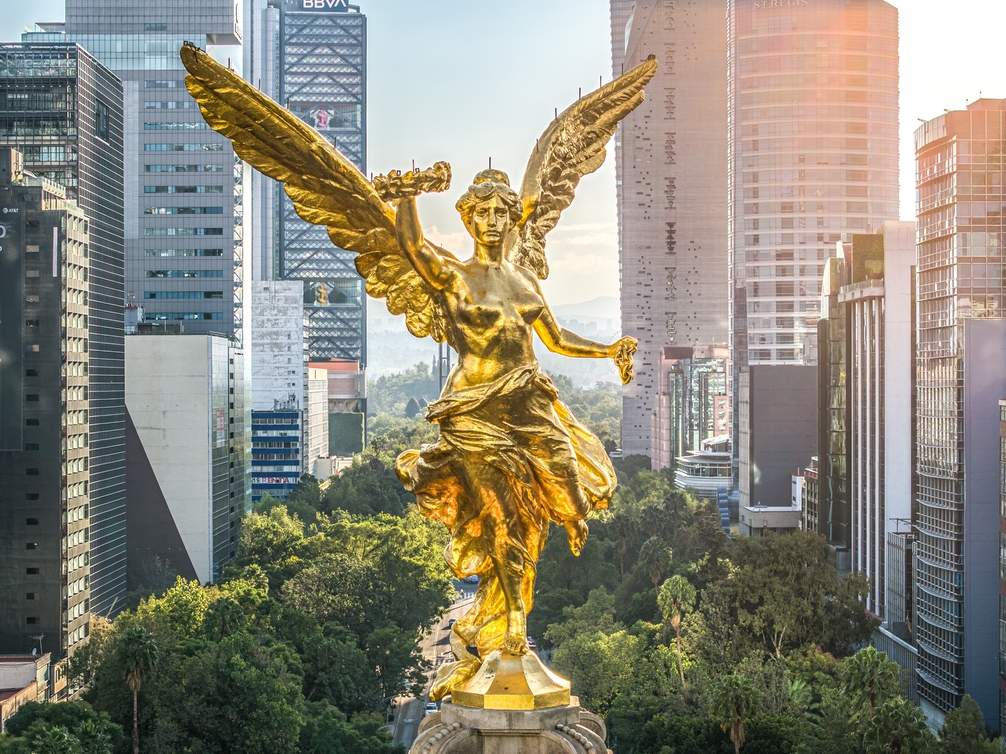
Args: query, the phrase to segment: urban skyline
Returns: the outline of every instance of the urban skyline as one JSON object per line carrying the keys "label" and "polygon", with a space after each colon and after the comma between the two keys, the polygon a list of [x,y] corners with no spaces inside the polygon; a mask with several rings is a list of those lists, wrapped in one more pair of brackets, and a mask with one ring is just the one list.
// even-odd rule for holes
{"label": "urban skyline", "polygon": [[[358,712],[388,714],[374,741],[421,746],[439,729],[443,689],[465,706],[461,685],[424,686],[445,630],[456,662],[485,664],[488,647],[562,672],[598,719],[590,734],[620,754],[669,745],[679,724],[741,750],[746,717],[755,742],[789,731],[785,748],[833,739],[859,750],[953,751],[959,730],[998,751],[1006,725],[1006,98],[981,96],[929,118],[906,119],[900,83],[903,0],[608,0],[608,66],[580,96],[644,61],[648,85],[609,143],[606,168],[583,182],[593,217],[571,212],[553,250],[557,277],[543,285],[542,308],[519,309],[519,294],[539,295],[509,263],[482,264],[504,247],[478,235],[476,260],[460,262],[429,315],[461,353],[445,383],[437,358],[367,381],[367,295],[352,252],[330,245],[327,234],[437,288],[441,280],[415,260],[402,200],[396,248],[390,228],[365,236],[385,208],[371,191],[330,190],[333,231],[301,221],[280,185],[248,165],[297,184],[296,145],[271,154],[270,138],[305,133],[298,122],[272,133],[293,112],[367,174],[372,77],[394,54],[371,66],[370,7],[341,0],[254,0],[245,8],[217,0],[159,9],[138,0],[65,0],[67,14],[0,48],[0,424],[0,581],[0,661],[17,663],[17,686],[0,686],[0,731],[25,699],[70,701],[77,692],[139,738],[210,735],[164,699],[190,685],[188,660],[224,648],[250,666],[291,662],[288,725],[289,754],[326,715],[359,726]],[[612,261],[610,211],[614,212],[621,333],[549,319],[545,300]],[[532,326],[557,352],[621,360],[635,345],[635,381],[582,387],[531,352]],[[483,118],[520,109],[506,144],[532,119],[485,75],[445,113],[474,110]],[[470,148],[440,116],[417,115],[419,153]],[[422,113],[398,70],[403,103],[392,151],[412,148],[408,113]],[[420,199],[420,215],[437,220],[469,179],[456,168],[452,191]],[[572,167],[551,136],[590,130],[569,120],[545,136],[544,165]],[[452,219],[427,235],[463,257],[470,239]],[[912,219],[904,218],[905,123],[913,128]],[[492,169],[500,220],[516,224],[521,209]],[[191,97],[175,50],[182,36],[241,67],[246,80],[191,46],[182,49]],[[506,348],[506,328],[462,317],[465,303],[519,332],[519,347]],[[148,683],[127,714],[125,658]],[[172,658],[162,664],[128,654],[144,636]],[[101,625],[87,668],[64,661]],[[419,515],[448,526],[445,561]],[[525,77],[529,101],[556,92]],[[505,38],[511,8],[482,45]],[[442,90],[473,85],[465,76],[439,78]],[[621,665],[593,679],[601,656]],[[248,102],[271,115],[242,120]],[[372,213],[345,208],[364,195]],[[505,168],[517,186],[522,159]],[[568,497],[575,514],[550,508]]]}
{"label": "urban skyline", "polygon": [[[391,0],[368,6],[370,64],[368,162],[374,172],[444,159],[452,161],[458,186],[484,167],[489,156],[512,176],[519,175],[527,159],[526,149],[552,116],[553,108],[575,97],[578,86],[588,92],[601,76],[610,81],[610,20],[607,0],[593,0],[591,5],[561,1],[544,6],[523,0],[495,9],[491,25],[481,12],[457,0],[443,0],[434,7]],[[914,220],[913,131],[916,124],[982,96],[1006,96],[994,54],[996,29],[1006,22],[1006,7],[988,0],[962,0],[948,16],[936,0],[892,0],[899,13],[901,48],[900,187],[899,220]],[[553,304],[584,302],[601,295],[617,296],[617,232],[614,163],[610,161],[579,185],[578,198],[550,237],[550,279],[542,283]],[[467,91],[477,91],[476,75],[465,63],[477,54],[476,43],[486,32],[500,49],[515,50],[514,62],[530,55],[529,69],[550,71],[548,78],[534,78],[532,87],[523,76],[504,80],[494,96],[511,106],[506,118],[491,119],[471,134],[463,126],[478,111]],[[457,196],[427,196],[424,206],[432,239],[465,253],[470,242],[452,207]],[[24,29],[41,20],[60,21],[64,0],[42,0],[30,9],[17,7],[0,19],[0,38],[17,40]],[[417,54],[399,41],[412,35],[436,36],[444,45],[435,56]],[[401,144],[401,113],[406,110],[423,112],[423,118],[409,121],[406,152]],[[932,56],[932,45],[938,38],[944,54]],[[445,80],[440,72],[445,66],[455,72]],[[220,47],[225,62],[229,48]]]}

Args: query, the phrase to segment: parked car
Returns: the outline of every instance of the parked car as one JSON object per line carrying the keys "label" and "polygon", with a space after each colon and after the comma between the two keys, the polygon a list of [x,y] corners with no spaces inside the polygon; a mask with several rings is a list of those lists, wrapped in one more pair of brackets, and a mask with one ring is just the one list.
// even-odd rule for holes
{"label": "parked car", "polygon": [[448,622],[448,628],[451,628],[456,623],[456,619],[455,618],[451,618]]}
{"label": "parked car", "polygon": [[424,713],[424,717],[439,711],[438,706],[436,702],[428,701],[425,708]]}
{"label": "parked car", "polygon": [[529,649],[534,650],[536,649],[536,642],[534,638],[530,637],[529,636],[527,641]]}

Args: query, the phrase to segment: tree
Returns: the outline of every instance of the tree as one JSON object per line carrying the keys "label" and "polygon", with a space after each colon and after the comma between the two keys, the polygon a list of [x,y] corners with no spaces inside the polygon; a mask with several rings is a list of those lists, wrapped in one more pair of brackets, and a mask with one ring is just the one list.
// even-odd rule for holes
{"label": "tree", "polygon": [[124,678],[132,694],[133,708],[133,754],[138,754],[139,750],[138,705],[138,693],[145,677],[156,667],[158,660],[158,648],[144,627],[137,625],[129,628],[124,635],[120,644],[120,650],[125,666]]}
{"label": "tree", "polygon": [[895,663],[890,661],[885,653],[879,652],[869,645],[841,663],[839,670],[842,692],[851,698],[860,712],[867,718],[872,718],[877,707],[890,699],[900,695],[900,667]]}
{"label": "tree", "polygon": [[664,540],[659,537],[652,537],[644,542],[639,554],[639,561],[646,570],[652,582],[655,589],[660,585],[662,574],[671,563],[672,553]]}
{"label": "tree", "polygon": [[54,726],[43,730],[36,734],[33,743],[33,751],[37,754],[81,754],[80,741],[63,726]]}
{"label": "tree", "polygon": [[922,754],[932,748],[933,738],[926,723],[926,718],[922,710],[913,703],[899,697],[887,700],[876,708],[865,729],[865,741],[868,754]]}
{"label": "tree", "polygon": [[718,596],[726,601],[739,625],[761,637],[766,650],[781,658],[788,649],[814,644],[837,654],[845,654],[850,646],[865,643],[877,621],[868,616],[859,600],[861,587],[868,584],[858,572],[839,579],[835,566],[829,559],[826,540],[816,533],[796,532],[790,534],[753,538],[739,538],[734,542],[731,557],[733,572],[721,584]]}
{"label": "tree", "polygon": [[943,754],[998,754],[1000,750],[1000,740],[990,740],[986,732],[983,715],[979,706],[969,695],[964,695],[960,707],[948,711],[939,733],[939,751]]}
{"label": "tree", "polygon": [[760,707],[759,694],[749,679],[739,674],[730,674],[717,681],[712,690],[710,714],[719,721],[722,729],[728,731],[735,748],[735,754],[738,754],[745,741],[744,722],[757,713]]}
{"label": "tree", "polygon": [[675,575],[664,582],[658,593],[657,601],[664,618],[668,621],[675,632],[677,663],[682,686],[682,691],[687,701],[690,697],[685,680],[683,669],[681,646],[681,622],[684,616],[693,609],[696,598],[696,590],[682,575]]}

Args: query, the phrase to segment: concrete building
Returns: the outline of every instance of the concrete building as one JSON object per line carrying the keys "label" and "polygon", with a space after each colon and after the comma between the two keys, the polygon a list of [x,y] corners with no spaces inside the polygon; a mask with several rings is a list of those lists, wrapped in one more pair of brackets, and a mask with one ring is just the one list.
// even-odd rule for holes
{"label": "concrete building", "polygon": [[245,397],[244,355],[232,340],[220,335],[162,334],[150,327],[147,333],[126,338],[126,399],[128,426],[127,465],[129,572],[131,588],[139,587],[158,560],[177,574],[206,583],[218,579],[223,565],[235,554],[239,518],[252,509],[248,459],[250,411]]}
{"label": "concrete building", "polygon": [[[244,72],[249,81],[315,128],[362,171],[366,172],[367,103],[366,98],[366,16],[344,0],[311,4],[298,0],[249,0],[244,9],[247,44],[244,50]],[[258,174],[252,178],[255,209],[252,246],[255,280],[300,280],[307,319],[307,341],[311,360],[347,359],[366,364],[366,297],[354,261],[356,255],[333,246],[325,228],[302,221],[279,184]]]}
{"label": "concrete building", "polygon": [[670,467],[676,458],[690,451],[699,449],[703,441],[722,433],[727,421],[725,402],[727,363],[727,349],[725,344],[719,346],[674,347],[666,346],[660,350],[658,357],[658,390],[651,458],[656,469]]}
{"label": "concrete building", "polygon": [[129,303],[142,305],[146,322],[158,324],[180,323],[186,333],[224,333],[243,338],[244,302],[243,195],[242,162],[236,159],[229,141],[208,128],[184,86],[185,72],[177,52],[186,40],[204,48],[241,43],[239,5],[227,0],[179,0],[169,3],[152,3],[135,0],[66,0],[66,24],[38,24],[38,32],[22,35],[25,41],[76,41],[122,80],[124,99],[125,191],[123,197],[125,229],[125,293]]}
{"label": "concrete building", "polygon": [[326,361],[310,362],[310,368],[326,370],[328,378],[328,401],[329,441],[328,450],[332,458],[347,458],[364,450],[366,439],[366,371],[358,361],[330,359]]}
{"label": "concrete building", "polygon": [[839,290],[839,303],[846,308],[848,327],[848,456],[852,570],[865,572],[872,582],[866,609],[887,620],[888,532],[903,528],[912,521],[914,374],[914,310],[915,224],[910,222],[887,222],[877,234],[852,236],[849,284]]}
{"label": "concrete building", "polygon": [[786,531],[800,528],[801,511],[792,501],[792,478],[794,471],[804,468],[817,437],[817,368],[812,366],[786,366],[756,366],[741,374],[739,389],[740,397],[739,506],[740,530],[742,534],[757,535],[766,530]]}
{"label": "concrete building", "polygon": [[67,200],[75,200],[89,222],[87,322],[89,365],[87,376],[87,450],[89,475],[87,491],[91,612],[113,613],[122,607],[126,592],[123,358],[123,218],[122,214],[123,146],[122,86],[116,76],[87,52],[74,44],[0,44],[0,146],[12,146],[23,153],[25,170],[64,186]]}
{"label": "concrete building", "polygon": [[[854,233],[867,233],[898,217],[898,10],[883,0],[771,3],[758,0],[728,0],[728,87],[729,295],[731,382],[734,386],[749,365],[817,364],[816,331],[824,263],[834,253],[835,243]],[[731,387],[735,408],[741,391]],[[739,424],[735,410],[735,449]]]}
{"label": "concrete building", "polygon": [[917,480],[915,528],[915,636],[918,648],[918,684],[924,708],[938,718],[943,711],[958,706],[964,693],[970,694],[982,708],[986,725],[997,731],[1000,717],[998,611],[1000,523],[999,440],[998,401],[1006,395],[1006,327],[1002,259],[1004,236],[1001,158],[1006,100],[979,99],[962,111],[948,112],[921,125],[915,133],[918,207],[917,338]]}
{"label": "concrete building", "polygon": [[51,663],[51,653],[46,652],[33,655],[0,655],[0,734],[6,732],[6,723],[27,702],[44,703],[52,700],[61,700],[65,695],[65,682],[55,684],[55,669]]}
{"label": "concrete building", "polygon": [[623,389],[622,453],[650,455],[655,468],[666,466],[688,448],[675,449],[665,434],[684,420],[674,414],[675,403],[661,400],[661,357],[664,347],[686,347],[725,343],[727,339],[727,191],[725,167],[727,158],[725,0],[635,0],[610,0],[613,76],[655,55],[661,65],[646,89],[646,100],[620,124],[615,141],[619,237],[622,332],[639,340],[634,380]]}
{"label": "concrete building", "polygon": [[88,495],[91,484],[89,394],[89,356],[88,301],[90,286],[90,221],[60,185],[25,173],[19,151],[0,149],[0,236],[3,240],[0,252],[0,585],[0,651],[26,653],[38,646],[37,636],[44,634],[56,659],[72,654],[88,636],[91,605],[92,505]]}
{"label": "concrete building", "polygon": [[819,371],[819,427],[818,450],[820,478],[819,512],[814,518],[814,527],[836,551],[840,569],[866,572],[873,584],[865,606],[885,620],[888,536],[894,521],[912,521],[915,320],[914,303],[915,223],[888,222],[875,234],[853,234],[851,241],[838,244],[840,256],[827,260],[818,329]]}
{"label": "concrete building", "polygon": [[322,480],[327,479],[330,473],[326,475],[317,461],[329,458],[329,397],[328,393],[329,383],[327,370],[308,368],[307,398],[305,407],[306,423],[306,433],[303,446],[306,451],[304,472]]}
{"label": "concrete building", "polygon": [[251,368],[252,452],[252,497],[256,502],[265,491],[274,497],[283,498],[294,488],[302,475],[310,470],[306,457],[308,437],[308,359],[305,330],[306,324],[302,284],[298,281],[271,280],[252,282]]}

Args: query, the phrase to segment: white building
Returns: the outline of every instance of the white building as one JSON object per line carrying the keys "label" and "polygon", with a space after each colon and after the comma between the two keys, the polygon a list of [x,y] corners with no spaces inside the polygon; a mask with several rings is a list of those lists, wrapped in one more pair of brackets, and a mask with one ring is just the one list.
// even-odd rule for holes
{"label": "white building", "polygon": [[229,338],[217,335],[141,334],[125,338],[127,537],[127,565],[131,589],[139,585],[156,557],[180,575],[206,583],[218,578],[222,565],[234,555],[239,517],[250,510],[250,487],[248,478],[249,418],[245,396],[242,353]]}
{"label": "white building", "polygon": [[702,440],[700,450],[694,450],[676,458],[675,485],[678,489],[692,490],[702,499],[717,499],[721,486],[728,492],[732,486],[731,442],[729,434]]}

